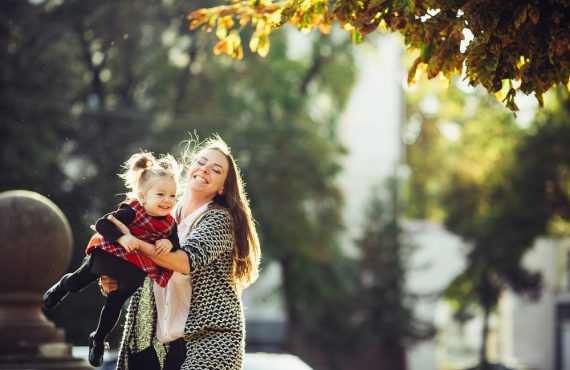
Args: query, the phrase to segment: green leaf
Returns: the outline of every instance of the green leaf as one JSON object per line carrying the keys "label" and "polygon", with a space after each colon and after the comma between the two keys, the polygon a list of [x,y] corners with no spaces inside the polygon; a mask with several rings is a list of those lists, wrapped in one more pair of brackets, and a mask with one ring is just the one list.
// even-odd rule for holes
{"label": "green leaf", "polygon": [[515,29],[519,29],[522,24],[526,21],[527,15],[527,11],[528,7],[526,3],[520,5],[515,12],[514,17]]}
{"label": "green leaf", "polygon": [[363,40],[363,34],[358,31],[354,29],[352,30],[351,31],[351,37],[352,43],[356,45],[361,43]]}
{"label": "green leaf", "polygon": [[394,4],[394,10],[399,11],[397,12],[403,11],[404,13],[408,13],[413,11],[415,7],[415,0],[395,0],[393,4]]}

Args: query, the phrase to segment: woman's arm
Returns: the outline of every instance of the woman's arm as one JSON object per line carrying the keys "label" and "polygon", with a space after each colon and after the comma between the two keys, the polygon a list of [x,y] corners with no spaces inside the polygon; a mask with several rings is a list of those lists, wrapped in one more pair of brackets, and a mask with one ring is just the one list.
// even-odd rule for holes
{"label": "woman's arm", "polygon": [[[187,254],[180,250],[159,256],[155,255],[155,246],[147,242],[138,239],[138,250],[158,265],[171,270],[185,274],[189,274],[190,270],[190,266]],[[111,215],[107,219],[112,222],[126,235],[130,235],[130,232],[124,224]]]}
{"label": "woman's arm", "polygon": [[139,251],[141,252],[155,263],[160,266],[183,274],[190,274],[190,266],[188,258],[185,252],[181,250],[164,254],[165,255],[156,255],[154,245],[144,241],[139,241]]}

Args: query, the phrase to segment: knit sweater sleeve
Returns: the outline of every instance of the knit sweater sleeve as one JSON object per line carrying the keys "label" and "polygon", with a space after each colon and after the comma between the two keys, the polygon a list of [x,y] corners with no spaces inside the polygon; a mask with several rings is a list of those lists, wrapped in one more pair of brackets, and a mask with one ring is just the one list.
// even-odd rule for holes
{"label": "knit sweater sleeve", "polygon": [[120,221],[127,226],[128,226],[132,223],[136,216],[136,211],[127,204],[122,204],[117,211],[109,213],[105,215],[97,221],[95,227],[97,232],[102,235],[105,239],[111,243],[115,243],[117,239],[124,235],[117,227],[117,226],[106,218],[110,215],[114,215],[116,219]]}
{"label": "knit sweater sleeve", "polygon": [[185,240],[181,241],[181,249],[188,254],[190,265],[191,272],[197,271],[205,267],[220,256],[233,248],[234,238],[231,215],[226,211],[217,209],[208,212],[200,221]]}

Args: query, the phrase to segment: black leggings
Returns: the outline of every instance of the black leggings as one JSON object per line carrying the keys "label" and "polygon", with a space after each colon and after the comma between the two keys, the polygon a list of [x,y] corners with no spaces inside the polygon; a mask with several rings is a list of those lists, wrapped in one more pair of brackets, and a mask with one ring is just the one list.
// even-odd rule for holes
{"label": "black leggings", "polygon": [[99,321],[98,326],[95,332],[95,340],[101,342],[105,340],[117,323],[120,317],[121,310],[124,304],[128,299],[142,284],[146,276],[145,272],[133,264],[125,260],[111,254],[100,249],[95,249],[86,263],[73,273],[65,275],[61,281],[67,291],[74,293],[82,290],[95,281],[102,275],[110,276],[118,281],[118,289],[108,294],[105,304],[102,309]]}

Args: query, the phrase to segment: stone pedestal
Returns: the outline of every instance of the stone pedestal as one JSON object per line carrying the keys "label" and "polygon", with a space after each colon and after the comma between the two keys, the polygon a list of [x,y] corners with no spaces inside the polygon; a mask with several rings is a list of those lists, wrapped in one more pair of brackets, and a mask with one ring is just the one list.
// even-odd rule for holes
{"label": "stone pedestal", "polygon": [[2,243],[0,261],[0,369],[48,369],[52,370],[65,369],[93,369],[86,361],[72,357],[70,344],[64,342],[65,338],[63,330],[56,328],[44,315],[41,310],[42,294],[61,277],[70,261],[71,253],[71,232],[66,218],[56,205],[42,195],[32,192],[19,190],[0,193],[0,234]]}

